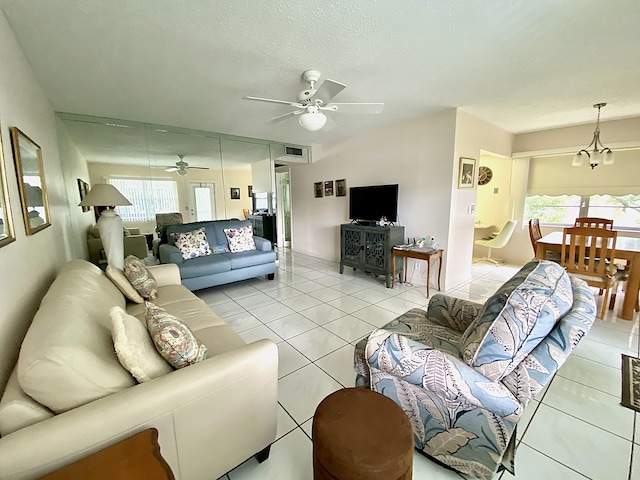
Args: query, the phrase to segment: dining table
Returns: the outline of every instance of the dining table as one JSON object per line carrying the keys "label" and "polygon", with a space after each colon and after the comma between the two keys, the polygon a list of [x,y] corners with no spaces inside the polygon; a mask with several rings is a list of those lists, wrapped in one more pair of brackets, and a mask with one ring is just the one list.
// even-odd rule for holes
{"label": "dining table", "polygon": [[[623,319],[628,320],[633,320],[634,311],[640,290],[640,237],[621,236],[620,233],[617,237],[615,255],[615,259],[627,260],[629,264],[629,274],[621,312],[619,316]],[[539,239],[536,243],[536,259],[544,259],[546,251],[561,252],[563,244],[563,231],[557,231],[548,234]]]}

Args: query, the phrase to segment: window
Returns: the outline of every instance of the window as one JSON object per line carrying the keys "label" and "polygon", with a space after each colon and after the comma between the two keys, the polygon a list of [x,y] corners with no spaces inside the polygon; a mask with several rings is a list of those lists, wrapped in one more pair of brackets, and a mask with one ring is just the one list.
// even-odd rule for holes
{"label": "window", "polygon": [[629,195],[624,196],[602,195],[583,196],[573,195],[553,196],[541,195],[527,196],[525,203],[525,219],[539,218],[541,223],[572,225],[576,217],[587,216],[613,219],[615,228],[640,229],[640,195]]}
{"label": "window", "polygon": [[169,180],[156,180],[140,179],[118,178],[111,178],[107,181],[117,188],[132,204],[131,206],[121,206],[117,207],[117,211],[120,217],[126,222],[136,222],[155,221],[155,217],[156,213],[167,213],[179,211],[178,203],[177,186],[175,181]]}

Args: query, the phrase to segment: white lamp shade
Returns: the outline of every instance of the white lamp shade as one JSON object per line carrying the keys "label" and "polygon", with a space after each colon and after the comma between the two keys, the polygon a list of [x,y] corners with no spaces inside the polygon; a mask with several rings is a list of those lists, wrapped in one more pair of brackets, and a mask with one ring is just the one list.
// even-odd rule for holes
{"label": "white lamp shade", "polygon": [[132,205],[132,203],[117,190],[113,185],[107,184],[95,184],[79,204],[79,206],[120,206]]}
{"label": "white lamp shade", "polygon": [[613,165],[614,163],[614,156],[612,151],[610,150],[609,150],[604,153],[603,161],[603,165]]}
{"label": "white lamp shade", "polygon": [[323,113],[319,112],[313,113],[304,113],[300,115],[299,120],[299,124],[304,128],[309,131],[317,131],[323,128],[327,121],[327,117]]}
{"label": "white lamp shade", "polygon": [[591,154],[590,160],[590,164],[592,168],[600,164],[603,158],[603,156],[601,152],[597,150],[594,150]]}
{"label": "white lamp shade", "polygon": [[577,167],[578,167],[582,166],[583,160],[582,154],[581,153],[577,153],[573,158],[572,162],[572,166]]}

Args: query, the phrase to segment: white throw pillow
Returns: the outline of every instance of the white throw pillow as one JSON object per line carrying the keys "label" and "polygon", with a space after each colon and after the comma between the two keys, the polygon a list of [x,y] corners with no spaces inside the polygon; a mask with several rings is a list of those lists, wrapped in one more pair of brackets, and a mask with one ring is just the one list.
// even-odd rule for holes
{"label": "white throw pillow", "polygon": [[232,228],[223,230],[228,241],[230,250],[235,253],[247,251],[256,250],[255,242],[253,238],[253,232],[251,224],[236,229]]}
{"label": "white throw pillow", "polygon": [[187,232],[178,232],[170,234],[175,246],[180,249],[183,259],[186,260],[203,256],[207,256],[212,254],[207,238],[205,228],[202,227],[196,230]]}
{"label": "white throw pillow", "polygon": [[123,367],[132,374],[135,379],[141,383],[145,382],[173,371],[172,367],[157,351],[146,327],[139,319],[127,314],[121,307],[117,306],[110,309],[112,324],[112,335],[117,356]]}
{"label": "white throw pillow", "polygon": [[125,296],[130,301],[140,304],[144,303],[144,300],[128,280],[123,271],[115,267],[108,265],[106,268],[106,275]]}

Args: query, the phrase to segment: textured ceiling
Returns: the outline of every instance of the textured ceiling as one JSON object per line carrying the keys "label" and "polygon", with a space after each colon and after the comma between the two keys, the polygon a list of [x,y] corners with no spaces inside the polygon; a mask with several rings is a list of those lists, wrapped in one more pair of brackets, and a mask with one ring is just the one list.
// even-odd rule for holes
{"label": "textured ceiling", "polygon": [[[444,1],[333,0],[329,3],[304,1],[242,0],[219,2],[200,0],[0,0],[1,7],[55,110],[163,124],[306,145],[320,144],[366,130],[457,106],[510,132],[517,133],[595,121],[594,102],[609,102],[602,114],[602,120],[640,115],[640,0],[597,1],[540,0]],[[384,113],[376,115],[332,114],[338,128],[330,132],[306,132],[293,118],[279,124],[264,124],[267,119],[289,112],[290,107],[242,100],[245,95],[292,100],[305,85],[299,76],[306,69],[318,69],[324,77],[346,83],[348,87],[334,99],[341,102],[385,102]]]}

